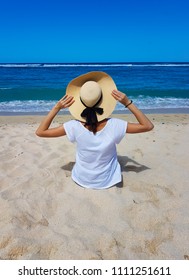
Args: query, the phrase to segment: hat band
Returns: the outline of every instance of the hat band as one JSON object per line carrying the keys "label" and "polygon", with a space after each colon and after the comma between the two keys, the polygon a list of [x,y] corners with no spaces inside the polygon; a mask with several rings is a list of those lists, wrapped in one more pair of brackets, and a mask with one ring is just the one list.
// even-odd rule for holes
{"label": "hat band", "polygon": [[80,96],[80,99],[81,103],[87,108],[94,108],[95,107],[101,102],[102,98],[102,93],[101,96],[99,100],[91,107],[88,107],[82,100]]}
{"label": "hat band", "polygon": [[97,107],[96,107],[100,102],[102,99],[102,93],[101,96],[97,103],[91,107],[86,106],[86,104],[81,100],[81,96],[80,98],[81,102],[86,108],[82,111],[81,116],[81,117],[86,118],[86,125],[92,125],[97,123],[98,121],[96,114],[97,113],[101,115],[103,114],[103,108]]}

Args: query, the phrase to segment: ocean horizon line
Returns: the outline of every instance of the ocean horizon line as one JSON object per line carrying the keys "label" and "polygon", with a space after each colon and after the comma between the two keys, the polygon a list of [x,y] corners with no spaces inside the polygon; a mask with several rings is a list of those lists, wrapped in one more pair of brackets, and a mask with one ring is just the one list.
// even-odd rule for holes
{"label": "ocean horizon line", "polygon": [[18,64],[18,65],[23,64],[34,64],[38,65],[49,64],[63,64],[67,65],[72,64],[86,64],[84,65],[91,64],[103,64],[101,65],[108,64],[189,64],[189,61],[99,61],[93,62],[95,61],[81,62],[74,61],[66,62],[56,62],[40,61],[31,62],[27,61],[29,62],[0,62],[0,65],[4,65],[11,64],[11,65]]}
{"label": "ocean horizon line", "polygon": [[58,67],[56,68],[73,67],[100,67],[98,68],[105,67],[189,67],[189,62],[73,62],[67,63],[69,62],[63,63],[56,62],[52,63],[44,62],[39,62],[34,63],[30,62],[24,63],[0,63],[0,68],[53,68]]}
{"label": "ocean horizon line", "polygon": [[189,61],[79,61],[81,62],[73,61],[64,62],[60,61],[55,61],[51,62],[47,61],[32,61],[34,62],[28,61],[24,61],[26,62],[21,61],[13,62],[15,61],[9,62],[1,62],[0,60],[0,64],[33,64],[44,64],[42,63],[55,64],[59,63],[62,64],[74,64],[72,63],[81,64],[85,64],[92,63],[90,64],[100,63],[104,64],[105,63],[138,63],[157,63],[189,63]]}

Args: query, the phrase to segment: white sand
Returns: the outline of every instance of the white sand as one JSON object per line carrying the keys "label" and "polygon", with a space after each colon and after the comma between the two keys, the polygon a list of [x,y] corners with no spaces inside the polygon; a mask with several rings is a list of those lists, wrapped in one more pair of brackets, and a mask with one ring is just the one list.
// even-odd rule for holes
{"label": "white sand", "polygon": [[[53,139],[38,138],[34,133],[42,117],[38,116],[12,117],[0,117],[0,208],[0,259],[187,259],[189,254],[189,244],[188,240],[189,232],[189,165],[188,150],[189,120],[188,115],[149,115],[155,126],[154,130],[148,133],[132,135],[127,135],[118,146],[119,160],[122,166],[123,182],[122,186],[103,190],[96,190],[84,189],[76,185],[71,178],[71,171],[75,158],[75,146],[64,137]],[[55,125],[71,118],[70,116],[58,116],[55,121]],[[118,115],[119,118],[132,119],[131,115]]]}

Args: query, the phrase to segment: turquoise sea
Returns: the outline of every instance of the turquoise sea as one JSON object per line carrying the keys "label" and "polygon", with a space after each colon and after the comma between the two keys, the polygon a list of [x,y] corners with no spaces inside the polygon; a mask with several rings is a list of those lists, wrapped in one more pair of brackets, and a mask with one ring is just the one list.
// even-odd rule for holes
{"label": "turquoise sea", "polygon": [[[52,64],[48,63],[0,64],[0,114],[22,114],[47,112],[65,93],[66,87],[70,80],[80,75],[90,71],[103,71],[112,76],[119,90],[125,92],[137,105],[141,109],[170,111],[178,109],[182,112],[189,112],[189,62],[185,63],[69,63],[56,63]],[[117,104],[116,110],[126,110],[121,104]]]}

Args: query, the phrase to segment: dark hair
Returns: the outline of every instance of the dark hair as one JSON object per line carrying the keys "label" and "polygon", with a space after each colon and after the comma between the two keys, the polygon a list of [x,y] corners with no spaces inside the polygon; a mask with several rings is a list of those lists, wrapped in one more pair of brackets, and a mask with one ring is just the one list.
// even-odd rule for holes
{"label": "dark hair", "polygon": [[92,134],[96,134],[97,130],[97,124],[99,123],[95,122],[97,123],[92,123],[91,125],[87,125],[86,122],[84,126],[88,128],[86,129],[90,129],[88,130],[94,133]]}
{"label": "dark hair", "polygon": [[96,106],[101,102],[102,98],[102,93],[101,96],[99,100],[97,102],[93,107],[89,107],[83,102],[81,98],[80,97],[81,102],[85,107],[81,114],[81,117],[86,118],[86,122],[84,126],[88,128],[89,130],[93,132],[93,134],[96,134],[97,130],[97,126],[98,122],[97,116],[96,114],[102,115],[103,113],[103,108],[97,107]]}

